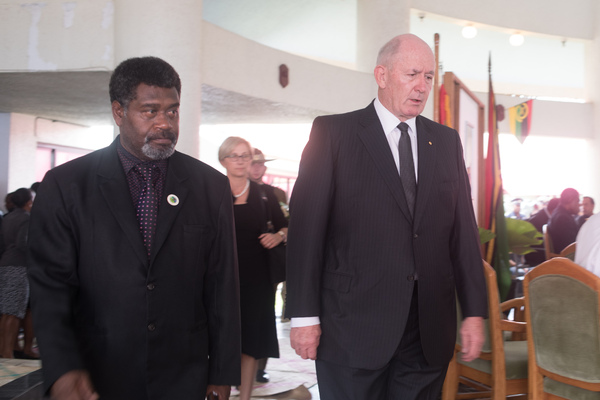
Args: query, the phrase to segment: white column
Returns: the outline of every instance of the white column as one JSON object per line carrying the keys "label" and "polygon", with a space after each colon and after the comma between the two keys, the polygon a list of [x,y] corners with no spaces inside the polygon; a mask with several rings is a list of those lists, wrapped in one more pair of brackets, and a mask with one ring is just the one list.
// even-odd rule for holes
{"label": "white column", "polygon": [[175,1],[153,0],[115,0],[115,66],[127,58],[142,56],[154,56],[162,58],[173,66],[179,74],[182,82],[180,118],[180,131],[177,150],[197,158],[199,157],[199,131],[201,115],[201,56],[202,0],[179,0]]}
{"label": "white column", "polygon": [[373,72],[376,62],[377,53],[382,46],[393,37],[402,34],[410,32],[410,6],[411,0],[357,0],[357,46],[356,61],[357,69],[364,72]]}
{"label": "white column", "polygon": [[592,193],[582,193],[582,195],[590,195],[595,199],[596,205],[595,212],[599,212],[600,196],[600,180],[597,172],[600,171],[600,78],[597,73],[600,68],[600,7],[595,3],[590,11],[594,13],[595,29],[594,39],[587,50],[588,59],[586,67],[586,76],[587,100],[594,104],[593,121],[593,127],[594,137],[590,140],[591,168],[587,171],[574,171],[574,173],[584,173],[589,175]]}

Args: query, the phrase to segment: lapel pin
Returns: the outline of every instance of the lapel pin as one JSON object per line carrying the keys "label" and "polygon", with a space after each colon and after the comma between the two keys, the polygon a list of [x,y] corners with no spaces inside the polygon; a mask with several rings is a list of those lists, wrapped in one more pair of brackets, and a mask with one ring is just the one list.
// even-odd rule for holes
{"label": "lapel pin", "polygon": [[432,145],[432,142],[431,141],[427,142],[430,144],[428,145]]}
{"label": "lapel pin", "polygon": [[179,203],[179,199],[177,195],[173,194],[169,194],[167,197],[167,199],[168,203],[172,206],[177,206]]}

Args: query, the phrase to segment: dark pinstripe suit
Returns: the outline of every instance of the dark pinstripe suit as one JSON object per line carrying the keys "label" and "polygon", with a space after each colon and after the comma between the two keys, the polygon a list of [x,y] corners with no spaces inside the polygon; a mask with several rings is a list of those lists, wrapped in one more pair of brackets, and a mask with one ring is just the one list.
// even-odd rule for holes
{"label": "dark pinstripe suit", "polygon": [[415,270],[418,275],[419,324],[424,355],[430,365],[443,366],[450,361],[455,341],[456,323],[455,290],[460,300],[464,317],[487,315],[486,293],[476,226],[459,136],[456,131],[419,116],[416,121],[418,140],[418,190],[413,224],[410,216],[392,153],[372,103],[367,108],[346,114],[320,117],[314,121],[310,139],[303,153],[299,174],[292,197],[288,249],[287,312],[290,317],[320,316],[322,333],[317,359],[355,368],[378,369],[387,364],[395,353],[403,334],[410,307]]}

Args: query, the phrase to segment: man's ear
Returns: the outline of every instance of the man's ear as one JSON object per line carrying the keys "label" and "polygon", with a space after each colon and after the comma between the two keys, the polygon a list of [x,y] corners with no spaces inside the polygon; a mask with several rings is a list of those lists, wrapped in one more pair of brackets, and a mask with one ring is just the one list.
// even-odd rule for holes
{"label": "man's ear", "polygon": [[379,88],[383,89],[386,87],[387,75],[387,68],[382,65],[377,65],[374,70],[374,73],[375,79],[379,87]]}
{"label": "man's ear", "polygon": [[116,100],[114,100],[111,105],[112,112],[113,118],[117,126],[121,126],[125,113],[125,110],[123,106]]}

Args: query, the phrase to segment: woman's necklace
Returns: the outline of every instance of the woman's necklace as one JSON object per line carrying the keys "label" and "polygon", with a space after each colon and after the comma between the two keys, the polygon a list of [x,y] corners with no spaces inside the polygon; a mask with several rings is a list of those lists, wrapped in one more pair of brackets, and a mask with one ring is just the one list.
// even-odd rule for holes
{"label": "woman's necklace", "polygon": [[247,179],[246,185],[242,192],[236,195],[234,194],[233,196],[236,198],[238,198],[245,194],[248,189],[250,185],[250,181]]}

